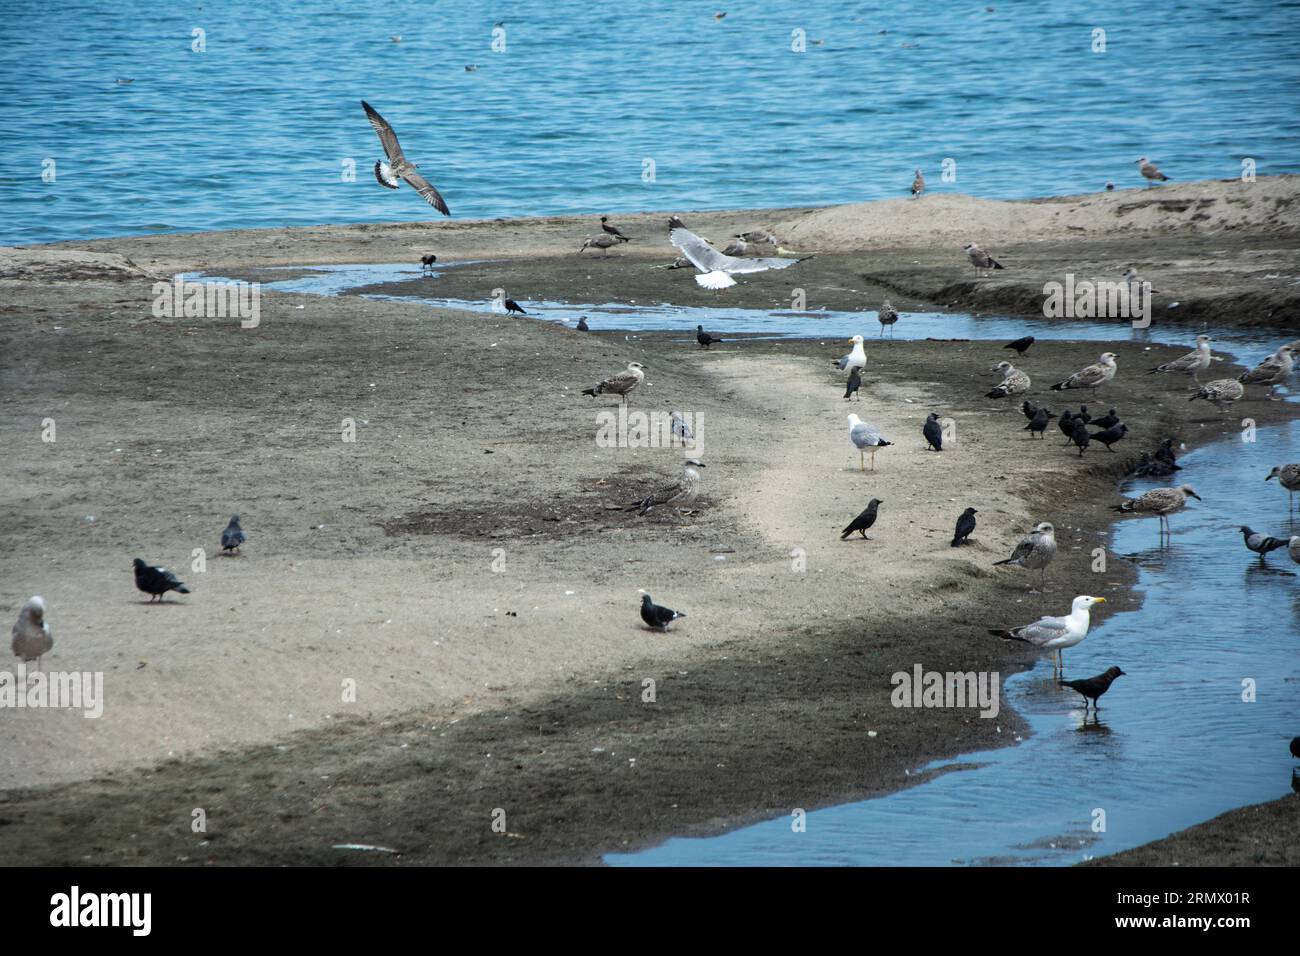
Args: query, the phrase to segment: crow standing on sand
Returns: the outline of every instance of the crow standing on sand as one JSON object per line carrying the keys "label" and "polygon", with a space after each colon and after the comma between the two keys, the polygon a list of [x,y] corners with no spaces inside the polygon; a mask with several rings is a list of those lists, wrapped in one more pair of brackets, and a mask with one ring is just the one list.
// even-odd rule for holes
{"label": "crow standing on sand", "polygon": [[1031,421],[1036,417],[1039,407],[1034,405],[1031,401],[1025,400],[1022,404],[1021,409],[1026,419]]}
{"label": "crow standing on sand", "polygon": [[609,223],[607,216],[601,216],[600,219],[602,231],[624,242],[631,241],[631,237],[626,236],[615,226]]}
{"label": "crow standing on sand", "polygon": [[649,594],[643,592],[640,614],[643,621],[651,628],[663,632],[667,632],[669,624],[678,619],[686,616],[685,612],[680,612],[654,604]]}
{"label": "crow standing on sand", "polygon": [[1073,420],[1073,429],[1071,435],[1071,442],[1079,448],[1079,458],[1089,446],[1092,437],[1088,431],[1086,424],[1082,419],[1076,416]]}
{"label": "crow standing on sand", "polygon": [[882,502],[874,498],[869,501],[868,506],[841,532],[841,541],[846,539],[856,530],[864,540],[868,540],[865,532],[873,526],[877,517],[878,507]]}
{"label": "crow standing on sand", "polygon": [[1031,440],[1034,434],[1038,434],[1040,439],[1044,437],[1044,433],[1048,425],[1051,418],[1056,416],[1052,413],[1044,406],[1037,409],[1033,417],[1023,430],[1027,430],[1031,431]]}
{"label": "crow standing on sand", "polygon": [[702,325],[697,325],[696,339],[701,348],[708,348],[714,343],[719,343],[725,341],[722,338],[713,336],[703,330]]}
{"label": "crow standing on sand", "polygon": [[138,589],[151,595],[151,601],[156,599],[161,603],[166,592],[174,590],[180,593],[190,593],[188,588],[178,579],[174,573],[160,566],[149,566],[141,559],[137,558],[133,560],[135,582]]}
{"label": "crow standing on sand", "polygon": [[943,441],[943,429],[939,422],[939,417],[937,413],[930,413],[923,427],[923,435],[930,448],[937,452],[942,451]]}
{"label": "crow standing on sand", "polygon": [[951,547],[957,547],[967,543],[970,534],[975,530],[976,524],[975,514],[977,514],[977,509],[967,507],[957,521],[954,536],[951,543]]}
{"label": "crow standing on sand", "polygon": [[1112,445],[1124,438],[1128,430],[1127,426],[1123,422],[1101,431],[1092,433],[1091,440],[1099,442],[1103,444],[1107,447],[1108,451],[1113,452]]}
{"label": "crow standing on sand", "polygon": [[525,310],[513,299],[506,299],[503,303],[507,313],[527,314]]}
{"label": "crow standing on sand", "polygon": [[1097,428],[1104,429],[1108,429],[1120,424],[1120,419],[1118,416],[1115,408],[1110,408],[1108,414],[1099,418],[1090,420],[1088,423]]}
{"label": "crow standing on sand", "polygon": [[240,547],[247,539],[240,525],[240,516],[237,514],[232,516],[227,526],[223,531],[221,541],[223,552],[237,553]]}
{"label": "crow standing on sand", "polygon": [[1113,666],[1101,674],[1089,678],[1069,681],[1058,681],[1059,686],[1071,688],[1085,697],[1085,712],[1088,708],[1088,702],[1091,701],[1093,708],[1097,709],[1098,699],[1108,691],[1114,680],[1120,676],[1127,676],[1119,667]]}
{"label": "crow standing on sand", "polygon": [[1035,342],[1035,337],[1031,336],[1025,336],[1003,346],[1004,349],[1012,349],[1016,351],[1018,356],[1022,356]]}
{"label": "crow standing on sand", "polygon": [[861,369],[855,365],[851,370],[850,374],[846,387],[846,391],[844,395],[845,400],[848,400],[852,395],[855,400],[859,400],[858,393],[861,383]]}

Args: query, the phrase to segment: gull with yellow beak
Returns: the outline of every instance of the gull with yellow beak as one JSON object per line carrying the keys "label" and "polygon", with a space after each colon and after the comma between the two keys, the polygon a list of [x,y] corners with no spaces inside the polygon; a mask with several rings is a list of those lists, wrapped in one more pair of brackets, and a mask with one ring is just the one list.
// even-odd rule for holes
{"label": "gull with yellow beak", "polygon": [[849,339],[853,346],[852,350],[848,354],[832,362],[841,371],[845,371],[854,367],[865,369],[866,356],[863,346],[864,338],[860,335],[856,335]]}
{"label": "gull with yellow beak", "polygon": [[1028,643],[1040,650],[1054,652],[1054,674],[1063,674],[1063,651],[1082,642],[1087,635],[1090,625],[1090,610],[1095,604],[1106,603],[1106,598],[1083,595],[1074,598],[1070,613],[1065,616],[1046,616],[1031,624],[1009,629],[991,629],[988,633],[1005,639]]}

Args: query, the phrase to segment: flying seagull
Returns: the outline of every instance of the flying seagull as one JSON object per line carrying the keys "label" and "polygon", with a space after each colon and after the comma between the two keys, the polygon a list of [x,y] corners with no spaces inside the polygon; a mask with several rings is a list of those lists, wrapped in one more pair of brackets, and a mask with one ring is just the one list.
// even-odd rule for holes
{"label": "flying seagull", "polygon": [[1242,383],[1234,379],[1218,379],[1202,385],[1191,397],[1189,401],[1200,399],[1211,401],[1221,410],[1229,408],[1233,402],[1241,399],[1244,395],[1245,389]]}
{"label": "flying seagull", "polygon": [[891,445],[874,426],[861,421],[856,414],[848,414],[848,428],[850,441],[860,450],[860,470],[866,470],[863,458],[864,453],[869,450],[872,458],[872,468],[874,472],[874,456],[878,448]]}
{"label": "flying seagull", "polygon": [[943,429],[939,421],[939,414],[931,412],[928,416],[923,426],[923,436],[927,442],[927,446],[937,452],[941,452],[943,444]]}
{"label": "flying seagull", "polygon": [[878,311],[878,320],[881,326],[881,336],[883,336],[886,327],[890,328],[891,338],[893,334],[893,326],[899,321],[899,312],[886,300]]}
{"label": "flying seagull", "polygon": [[237,514],[232,516],[227,526],[222,532],[221,543],[223,552],[237,553],[239,548],[246,540],[246,536],[240,525],[240,516]]}
{"label": "flying seagull", "polygon": [[692,457],[684,462],[682,475],[676,482],[662,486],[643,498],[627,506],[624,510],[637,510],[640,515],[644,515],[657,506],[666,505],[678,511],[688,508],[697,498],[700,476],[697,469],[706,466]]}
{"label": "flying seagull", "polygon": [[25,663],[35,661],[39,670],[41,657],[51,649],[53,644],[52,632],[45,618],[47,609],[44,599],[39,596],[33,596],[25,602],[12,629],[12,650],[15,656]]}
{"label": "flying seagull", "polygon": [[1267,553],[1289,546],[1289,539],[1274,537],[1255,532],[1249,526],[1241,526],[1240,530],[1243,536],[1245,546],[1251,551],[1259,555],[1262,563]]}
{"label": "flying seagull", "polygon": [[951,547],[957,547],[967,543],[970,535],[975,530],[977,509],[967,507],[959,517],[956,524],[954,536],[951,543]]}
{"label": "flying seagull", "polygon": [[696,283],[710,290],[721,290],[737,284],[731,274],[747,274],[770,270],[784,269],[804,260],[793,258],[739,258],[726,255],[713,248],[709,243],[680,225],[675,225],[670,232],[670,242],[682,252],[701,273],[694,276]]}
{"label": "flying seagull", "polygon": [[1209,367],[1212,360],[1210,336],[1202,334],[1197,336],[1195,349],[1188,353],[1172,361],[1150,368],[1149,373],[1178,373],[1192,375],[1195,382],[1199,385],[1199,373]]}
{"label": "flying seagull", "polygon": [[845,540],[855,531],[859,533],[863,539],[867,541],[866,531],[872,527],[877,519],[878,506],[882,503],[879,499],[872,498],[865,509],[851,521],[849,525],[843,529],[840,540]]}
{"label": "flying seagull", "polygon": [[625,371],[618,373],[607,378],[593,387],[582,390],[582,395],[594,397],[606,393],[612,393],[621,396],[621,400],[626,401],[626,396],[641,384],[644,379],[645,366],[637,362],[630,362]]}
{"label": "flying seagull", "polygon": [[1147,157],[1141,157],[1136,162],[1139,167],[1140,174],[1148,181],[1148,187],[1155,181],[1167,181],[1169,178],[1158,169],[1154,164],[1149,161]]}
{"label": "flying seagull", "polygon": [[1127,676],[1118,666],[1112,666],[1102,673],[1093,677],[1069,681],[1059,681],[1059,686],[1066,687],[1074,690],[1085,698],[1085,714],[1091,701],[1094,711],[1098,708],[1098,699],[1107,692],[1114,680],[1121,676]]}
{"label": "flying seagull", "polygon": [[1203,501],[1190,485],[1152,489],[1133,499],[1127,499],[1119,505],[1112,506],[1113,509],[1125,513],[1156,514],[1159,518],[1162,534],[1170,534],[1169,525],[1169,516],[1184,509],[1189,496]]}
{"label": "flying seagull", "polygon": [[847,400],[852,396],[855,400],[860,400],[859,391],[861,383],[861,368],[857,366],[851,367],[849,378],[846,384],[846,391],[843,398]]}
{"label": "flying seagull", "polygon": [[673,621],[686,616],[685,612],[680,612],[654,604],[649,594],[642,591],[642,601],[640,611],[641,619],[652,629],[667,632],[669,626]]}
{"label": "flying seagull", "polygon": [[607,216],[601,216],[600,219],[602,231],[620,241],[624,242],[631,241],[631,237],[626,236],[615,226],[609,223]]}
{"label": "flying seagull", "polygon": [[450,215],[449,209],[437,189],[418,173],[418,166],[405,158],[394,131],[388,122],[366,102],[361,103],[369,121],[379,137],[388,161],[377,161],[374,168],[377,181],[386,188],[395,189],[399,188],[399,179],[404,180],[428,202],[444,215]]}
{"label": "flying seagull", "polygon": [[981,249],[975,243],[970,243],[962,248],[967,254],[972,264],[978,268],[983,268],[1004,269],[1004,267]]}
{"label": "flying seagull", "polygon": [[711,344],[723,342],[724,339],[710,335],[704,331],[702,325],[697,325],[696,337],[698,343],[701,348],[708,348]]}
{"label": "flying seagull", "polygon": [[1116,354],[1107,351],[1101,355],[1098,363],[1086,367],[1076,372],[1064,381],[1052,385],[1051,390],[1059,391],[1073,389],[1095,389],[1107,383],[1113,379],[1116,373]]}
{"label": "flying seagull", "polygon": [[1009,558],[994,562],[994,566],[1003,565],[1021,567],[1027,570],[1038,570],[1040,574],[1040,584],[1045,584],[1045,571],[1057,553],[1057,545],[1054,535],[1054,526],[1047,522],[1040,522],[1029,534],[1022,538]]}
{"label": "flying seagull", "polygon": [[1244,384],[1267,384],[1269,388],[1269,399],[1273,398],[1276,385],[1284,383],[1291,376],[1294,366],[1293,346],[1288,344],[1280,347],[1270,356],[1254,368],[1239,376],[1238,381]]}
{"label": "flying seagull", "polygon": [[1014,349],[1020,357],[1037,341],[1034,336],[1025,336],[1004,345],[1003,349]]}
{"label": "flying seagull", "polygon": [[1031,383],[1030,377],[1024,372],[1014,367],[1010,362],[1001,361],[990,370],[1002,373],[1003,380],[984,397],[991,398],[1001,398],[1023,393],[1029,390]]}
{"label": "flying seagull", "polygon": [[841,371],[854,367],[865,368],[865,352],[863,348],[863,337],[855,334],[849,341],[854,345],[849,353],[832,363]]}
{"label": "flying seagull", "polygon": [[914,197],[919,195],[925,190],[925,180],[921,170],[919,168],[915,170],[913,182],[911,188],[911,193]]}
{"label": "flying seagull", "polygon": [[1294,492],[1300,491],[1300,463],[1291,463],[1274,467],[1265,479],[1266,482],[1276,477],[1282,487],[1289,491],[1289,511],[1294,505]]}
{"label": "flying seagull", "polygon": [[610,235],[604,235],[597,237],[587,236],[582,246],[578,251],[578,255],[588,248],[602,249],[604,256],[608,256],[610,248],[618,246],[623,240]]}
{"label": "flying seagull", "polygon": [[991,634],[1010,640],[1026,642],[1041,650],[1052,651],[1055,656],[1054,673],[1063,673],[1063,651],[1082,642],[1088,632],[1090,624],[1090,610],[1095,604],[1106,603],[1106,598],[1081,595],[1074,598],[1070,613],[1064,617],[1046,616],[1031,624],[1015,628],[999,630],[989,630]]}
{"label": "flying seagull", "polygon": [[151,603],[155,598],[161,603],[166,592],[174,590],[180,593],[190,593],[188,588],[178,579],[174,573],[160,566],[149,566],[141,559],[137,558],[133,560],[135,582],[138,589],[151,595]]}

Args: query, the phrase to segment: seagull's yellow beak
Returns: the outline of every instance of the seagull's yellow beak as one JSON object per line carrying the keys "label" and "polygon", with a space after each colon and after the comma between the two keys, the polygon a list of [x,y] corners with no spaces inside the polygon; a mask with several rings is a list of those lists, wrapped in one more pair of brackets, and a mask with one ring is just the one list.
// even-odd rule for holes
{"label": "seagull's yellow beak", "polygon": [[1103,597],[1097,597],[1093,599],[1095,603],[1106,603],[1106,599]]}

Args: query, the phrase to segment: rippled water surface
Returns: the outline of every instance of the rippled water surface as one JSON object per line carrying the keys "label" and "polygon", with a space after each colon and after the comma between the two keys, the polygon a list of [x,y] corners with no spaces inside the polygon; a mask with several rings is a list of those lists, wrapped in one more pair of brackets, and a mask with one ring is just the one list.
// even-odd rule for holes
{"label": "rippled water surface", "polygon": [[[598,4],[583,1],[294,3],[12,2],[0,4],[0,243],[19,243],[150,232],[433,218],[432,211],[411,192],[380,189],[370,172],[380,148],[358,104],[365,98],[393,123],[407,151],[441,190],[457,217],[826,204],[905,195],[915,166],[925,169],[931,189],[1010,199],[1141,184],[1133,160],[1150,155],[1176,180],[1239,176],[1246,156],[1264,173],[1300,170],[1300,7],[1279,1],[1212,4],[1189,0],[1142,8],[1114,0],[1080,3],[972,3],[688,2],[669,0]],[[495,22],[504,21],[505,53],[491,51]],[[956,161],[956,182],[940,181],[944,158]],[[192,52],[195,28],[205,31],[206,52]],[[56,181],[42,182],[44,161],[55,161]],[[806,36],[806,53],[791,51],[796,29]],[[1091,51],[1097,29],[1105,30],[1105,53]],[[343,181],[343,162],[355,162],[355,182]]]}

